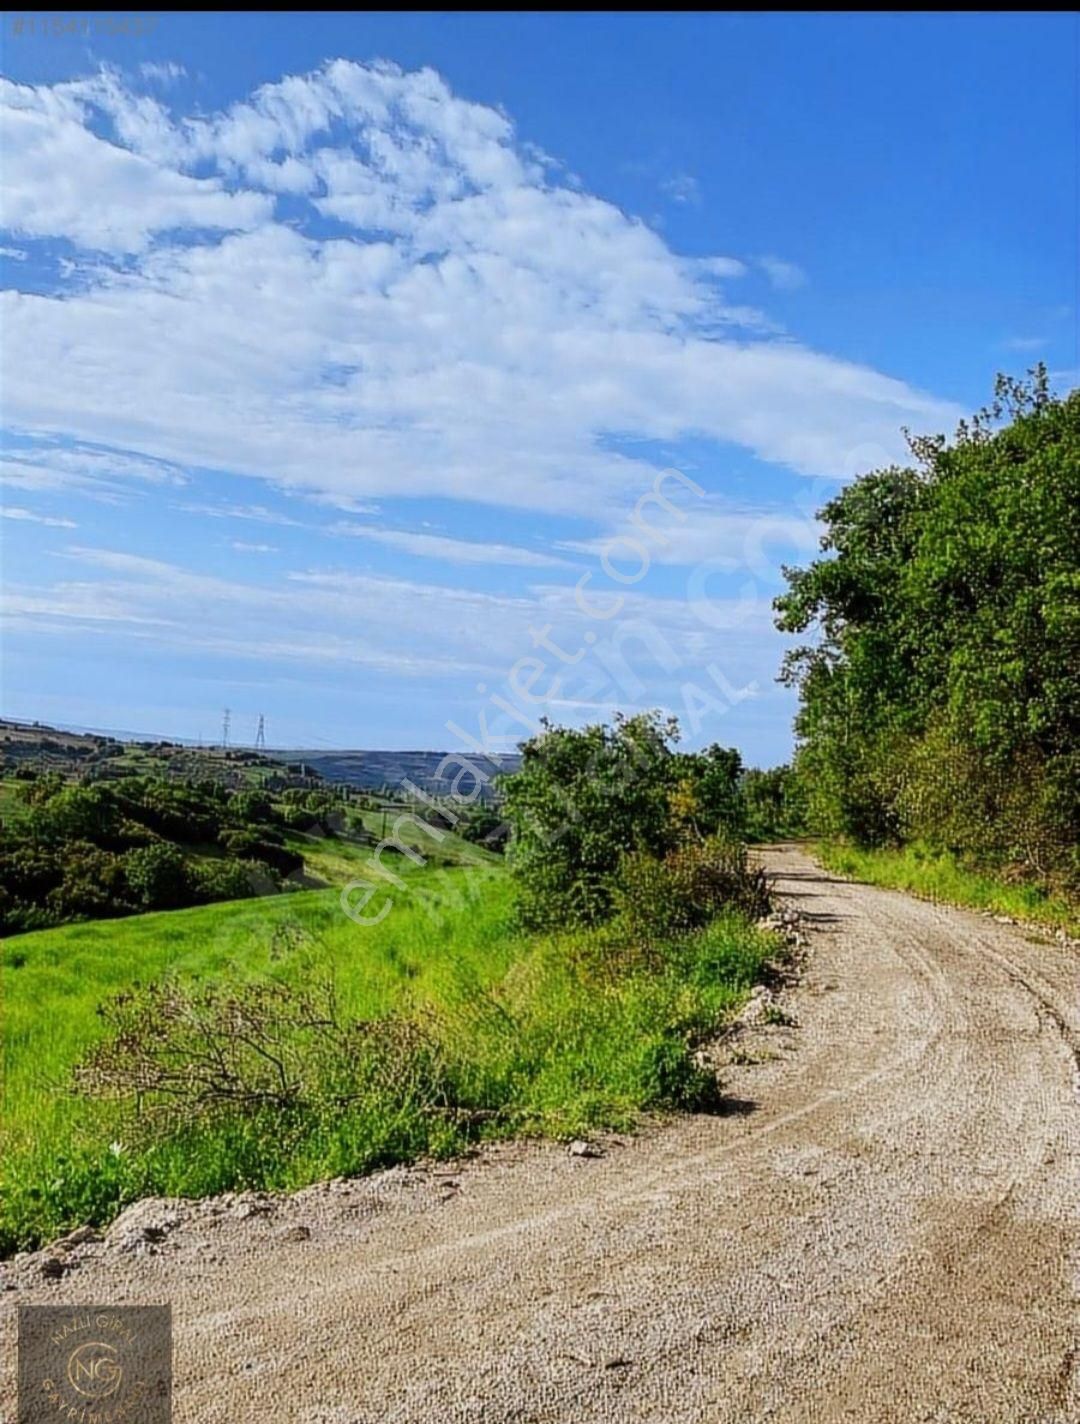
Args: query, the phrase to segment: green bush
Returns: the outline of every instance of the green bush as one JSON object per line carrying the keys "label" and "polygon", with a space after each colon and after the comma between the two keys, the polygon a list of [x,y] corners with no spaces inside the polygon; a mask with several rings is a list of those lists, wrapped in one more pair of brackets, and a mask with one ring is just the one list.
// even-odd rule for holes
{"label": "green bush", "polygon": [[166,841],[128,851],[124,856],[123,863],[128,883],[138,904],[147,909],[171,909],[190,904],[192,900],[192,889],[187,861],[179,849]]}
{"label": "green bush", "polygon": [[502,814],[490,806],[480,805],[470,811],[467,816],[457,828],[460,835],[468,842],[479,845],[496,853],[504,853],[509,842],[511,831],[510,825]]}
{"label": "green bush", "polygon": [[268,876],[266,867],[255,862],[229,859],[197,861],[190,865],[189,870],[194,898],[198,903],[240,899],[267,893],[275,886]]}
{"label": "green bush", "polygon": [[303,855],[284,846],[271,830],[261,828],[258,832],[246,829],[226,830],[220,835],[220,842],[230,856],[240,859],[259,862],[275,871],[279,876],[286,877],[303,869]]}
{"label": "green bush", "polygon": [[597,725],[578,730],[544,724],[544,732],[522,745],[522,769],[504,780],[506,817],[513,830],[508,856],[519,890],[519,907],[523,923],[534,928],[597,924],[611,913],[613,881],[622,855],[636,850],[661,856],[676,844],[682,830],[672,811],[672,799],[681,777],[673,746],[679,735],[676,721],[652,713],[626,718],[617,715],[611,726]]}
{"label": "green bush", "polygon": [[768,912],[768,885],[763,871],[750,865],[746,846],[732,836],[718,835],[701,842],[687,842],[660,859],[638,851],[624,856],[612,891],[619,924],[636,944],[667,938],[704,926],[723,911],[736,911],[755,919]]}

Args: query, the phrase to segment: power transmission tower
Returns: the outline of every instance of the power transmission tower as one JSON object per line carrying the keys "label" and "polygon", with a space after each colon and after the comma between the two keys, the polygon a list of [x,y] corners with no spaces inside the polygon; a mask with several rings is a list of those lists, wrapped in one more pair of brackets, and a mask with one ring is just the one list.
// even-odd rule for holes
{"label": "power transmission tower", "polygon": [[222,733],[222,747],[227,749],[229,742],[229,735],[231,714],[230,709],[226,707],[224,710]]}
{"label": "power transmission tower", "polygon": [[258,751],[265,751],[266,744],[265,739],[265,734],[264,715],[259,714],[257,732],[255,742],[255,749]]}

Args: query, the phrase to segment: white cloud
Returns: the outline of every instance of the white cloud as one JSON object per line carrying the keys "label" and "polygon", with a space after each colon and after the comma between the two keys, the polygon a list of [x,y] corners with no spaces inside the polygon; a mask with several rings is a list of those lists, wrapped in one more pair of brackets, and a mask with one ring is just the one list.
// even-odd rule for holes
{"label": "white cloud", "polygon": [[765,273],[774,288],[785,291],[794,290],[806,284],[807,277],[803,269],[796,264],[773,256],[763,256],[758,259],[758,264]]}
{"label": "white cloud", "polygon": [[605,554],[618,570],[635,571],[643,563],[642,548],[650,564],[684,567],[707,565],[734,573],[746,571],[756,577],[778,577],[781,563],[799,562],[818,553],[823,526],[808,513],[800,514],[793,508],[756,509],[724,506],[716,502],[701,504],[692,499],[685,503],[682,521],[677,515],[658,517],[655,510],[642,511],[645,523],[623,520],[605,534],[589,540],[561,542],[556,546],[601,559]]}
{"label": "white cloud", "polygon": [[[169,462],[250,476],[346,509],[377,496],[441,496],[603,518],[656,476],[644,442],[695,439],[736,444],[803,473],[837,475],[903,456],[899,427],[952,428],[959,412],[898,380],[781,339],[766,315],[727,301],[722,284],[745,269],[731,258],[687,259],[673,252],[655,232],[604,200],[566,184],[545,157],[517,141],[506,115],[455,97],[437,74],[336,61],[313,73],[285,78],[220,114],[175,116],[157,99],[134,93],[111,70],[79,83],[29,90],[8,86],[17,150],[14,228],[64,236],[76,244],[137,254],[120,269],[98,259],[82,264],[62,293],[3,293],[7,415],[21,428],[116,446]],[[311,203],[291,226],[272,221],[273,193]],[[345,234],[317,237],[317,213],[346,225]]]}
{"label": "white cloud", "polygon": [[141,64],[139,68],[140,74],[149,81],[154,82],[166,87],[175,83],[187,75],[187,71],[184,66],[171,61],[161,62],[148,61]]}
{"label": "white cloud", "polygon": [[1037,336],[1016,336],[1007,339],[1001,343],[1004,349],[1022,353],[1032,353],[1038,351],[1047,345],[1046,338]]}
{"label": "white cloud", "polygon": [[692,175],[685,173],[678,173],[664,181],[661,185],[662,191],[676,203],[682,205],[699,205],[701,201],[701,193],[699,181]]}
{"label": "white cloud", "polygon": [[[537,635],[552,632],[560,649],[582,655],[569,667],[546,652],[548,666],[560,679],[549,695],[616,705],[657,700],[659,687],[701,677],[701,670],[716,662],[733,682],[768,679],[776,668],[768,595],[745,591],[731,598],[700,589],[696,598],[653,597],[628,589],[617,621],[607,623],[583,614],[576,601],[572,574],[565,584],[541,584],[511,596],[378,575],[323,569],[295,570],[270,585],[201,574],[165,561],[118,550],[75,546],[62,556],[80,568],[80,576],[43,587],[7,586],[4,610],[8,627],[35,635],[104,632],[132,637],[166,652],[191,651],[243,660],[368,668],[400,676],[455,679],[482,677],[491,687],[503,686],[512,666],[538,649]],[[594,603],[609,604],[613,585],[598,580],[587,592]]]}
{"label": "white cloud", "polygon": [[68,519],[47,516],[19,507],[9,507],[0,508],[0,517],[20,521],[34,522],[52,527],[73,529],[77,527],[76,523]]}
{"label": "white cloud", "polygon": [[1,222],[9,232],[26,237],[65,237],[81,247],[119,254],[143,252],[154,234],[180,228],[230,230],[250,228],[271,218],[273,199],[257,193],[228,193],[219,179],[197,179],[160,166],[137,153],[99,138],[87,125],[88,114],[84,106],[61,86],[36,89],[0,80],[0,142],[6,155]]}
{"label": "white cloud", "polygon": [[231,541],[231,547],[238,552],[247,553],[258,553],[262,554],[279,552],[276,547],[263,543],[253,543],[237,540]]}
{"label": "white cloud", "polygon": [[368,539],[417,557],[434,558],[450,563],[466,565],[514,565],[526,567],[549,567],[565,565],[567,561],[541,552],[499,543],[469,541],[417,532],[387,530],[364,525],[341,522],[331,527],[331,532]]}
{"label": "white cloud", "polygon": [[27,446],[9,447],[0,462],[0,484],[11,488],[78,493],[114,502],[140,487],[183,484],[187,482],[187,474],[177,466],[113,450],[55,446],[46,442]]}
{"label": "white cloud", "polygon": [[184,512],[217,519],[235,519],[282,526],[302,527],[300,522],[284,514],[260,505],[243,505],[232,503],[217,504],[197,503],[185,503],[175,506]]}

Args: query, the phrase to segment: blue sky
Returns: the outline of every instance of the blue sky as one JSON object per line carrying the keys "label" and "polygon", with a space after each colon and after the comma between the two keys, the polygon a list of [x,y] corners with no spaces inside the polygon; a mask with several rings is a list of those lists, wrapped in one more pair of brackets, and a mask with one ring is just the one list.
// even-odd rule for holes
{"label": "blue sky", "polygon": [[250,741],[260,712],[275,745],[506,748],[542,715],[573,722],[656,705],[681,715],[688,745],[725,741],[761,765],[788,756],[793,697],[774,682],[785,644],[770,623],[782,565],[811,557],[819,533],[813,513],[846,478],[904,455],[900,429],[945,430],[988,397],[995,372],[1046,361],[1062,389],[1077,378],[1077,22],[1073,16],[161,15],[145,35],[43,32],[41,15],[4,17],[3,402],[4,712],[44,720],[212,737],[229,705],[236,738]]}

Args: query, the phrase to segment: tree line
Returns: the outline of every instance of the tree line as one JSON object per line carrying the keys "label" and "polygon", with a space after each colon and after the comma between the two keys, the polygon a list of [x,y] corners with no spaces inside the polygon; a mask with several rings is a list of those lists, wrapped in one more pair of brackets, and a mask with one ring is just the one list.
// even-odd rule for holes
{"label": "tree line", "polygon": [[800,691],[794,776],[812,830],[870,846],[918,842],[984,867],[1077,889],[1080,868],[1080,390],[1062,398],[1051,393],[1045,369],[1037,366],[1025,382],[999,376],[992,405],[959,428],[955,437],[909,437],[912,463],[873,471],[854,481],[823,509],[822,556],[803,568],[784,569],[788,590],[776,600],[777,626],[787,633],[813,633],[813,640],[788,652],[781,677]]}
{"label": "tree line", "polygon": [[183,780],[141,775],[81,785],[67,783],[57,774],[46,774],[9,783],[22,792],[0,839],[0,930],[9,934],[90,918],[103,918],[271,893],[303,869],[303,856],[285,843],[288,831],[331,833],[342,809],[331,792],[290,790],[275,798],[259,790],[231,791],[212,779]]}

